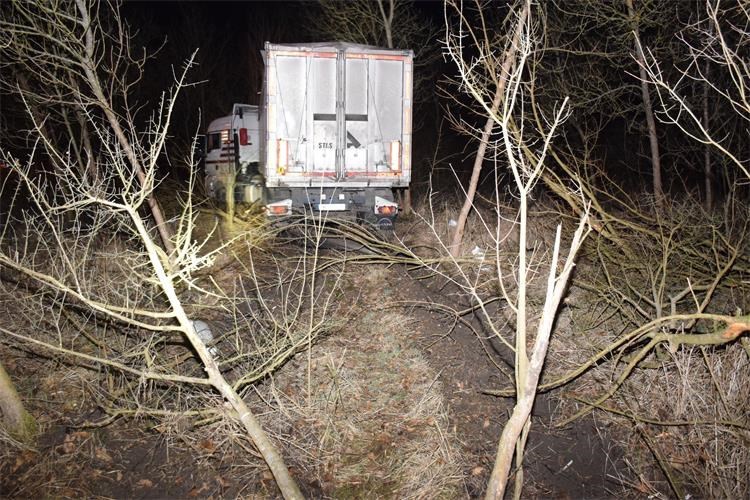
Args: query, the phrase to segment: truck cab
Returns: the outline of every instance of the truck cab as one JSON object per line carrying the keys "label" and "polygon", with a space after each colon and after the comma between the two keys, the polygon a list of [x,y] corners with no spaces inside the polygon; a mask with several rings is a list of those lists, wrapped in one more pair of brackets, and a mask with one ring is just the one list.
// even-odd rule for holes
{"label": "truck cab", "polygon": [[213,120],[207,128],[204,147],[205,155],[204,161],[205,189],[208,196],[217,200],[225,199],[227,186],[235,186],[235,200],[250,203],[263,201],[263,181],[259,173],[260,141],[258,106],[243,104],[234,104],[232,114]]}

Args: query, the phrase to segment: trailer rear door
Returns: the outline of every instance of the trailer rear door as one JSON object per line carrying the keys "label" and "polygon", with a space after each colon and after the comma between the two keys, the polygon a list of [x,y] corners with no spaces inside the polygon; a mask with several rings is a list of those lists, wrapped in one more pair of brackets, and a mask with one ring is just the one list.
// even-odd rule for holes
{"label": "trailer rear door", "polygon": [[400,151],[404,134],[403,119],[404,94],[403,90],[404,74],[404,62],[402,58],[398,58],[359,53],[347,53],[345,61],[345,137],[344,170],[347,176],[360,176],[390,174],[394,174],[401,168],[390,157],[392,151]]}
{"label": "trailer rear door", "polygon": [[286,171],[290,173],[314,173],[334,176],[336,169],[336,134],[337,126],[336,103],[336,53],[304,53],[278,54],[275,58],[276,81],[277,85],[275,127],[279,142],[278,147],[283,149],[280,156],[286,160]]}
{"label": "trailer rear door", "polygon": [[380,185],[408,186],[410,174],[411,122],[411,75],[413,54],[409,51],[396,51],[336,42],[330,44],[290,45],[266,45],[265,59],[266,65],[264,123],[266,127],[263,154],[267,180],[292,185],[309,185],[313,177],[336,182],[345,181],[371,186],[373,181]]}

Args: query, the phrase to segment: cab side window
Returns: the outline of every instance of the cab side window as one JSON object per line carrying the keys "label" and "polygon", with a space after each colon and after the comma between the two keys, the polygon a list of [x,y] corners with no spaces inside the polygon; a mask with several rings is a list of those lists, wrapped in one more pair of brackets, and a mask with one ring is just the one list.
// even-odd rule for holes
{"label": "cab side window", "polygon": [[221,149],[222,144],[221,135],[220,133],[212,133],[207,135],[207,153],[216,149]]}

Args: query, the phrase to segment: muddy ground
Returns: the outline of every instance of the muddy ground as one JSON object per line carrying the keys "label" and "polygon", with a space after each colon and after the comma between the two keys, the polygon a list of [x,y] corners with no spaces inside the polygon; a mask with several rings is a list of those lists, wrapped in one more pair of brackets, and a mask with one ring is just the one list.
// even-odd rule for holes
{"label": "muddy ground", "polygon": [[[467,494],[471,497],[482,496],[495,458],[497,440],[512,409],[512,401],[484,394],[485,390],[511,387],[511,381],[498,367],[508,374],[513,371],[507,351],[487,338],[479,338],[473,330],[458,322],[450,332],[446,329],[453,319],[415,307],[412,313],[418,319],[420,327],[414,332],[417,340],[433,367],[439,372],[449,406],[452,425],[461,442],[462,454],[471,461],[465,465]],[[595,422],[591,418],[575,422],[568,429],[556,430],[552,426],[554,398],[548,395],[540,395],[533,411],[534,421],[527,446],[524,497],[531,498],[608,498],[616,496],[620,488],[617,482],[618,454],[603,434],[597,431]],[[408,279],[408,275],[402,279],[400,289],[405,297],[413,297],[426,302],[446,302],[439,291],[421,281]],[[481,332],[481,325],[474,319],[474,327]]]}
{"label": "muddy ground", "polygon": [[[482,393],[486,389],[510,388],[508,354],[484,337],[480,323],[468,316],[464,325],[426,303],[461,307],[445,282],[399,266],[387,266],[348,267],[339,300],[353,303],[347,326],[319,341],[309,353],[301,353],[248,396],[265,425],[278,440],[294,474],[308,497],[349,498],[476,498],[482,496],[494,459],[496,444],[513,402]],[[61,357],[41,358],[0,345],[0,356],[43,429],[36,447],[22,448],[0,439],[0,496],[11,498],[49,497],[136,498],[263,498],[279,496],[272,479],[249,442],[240,438],[224,439],[216,426],[207,433],[180,430],[180,423],[164,425],[150,418],[120,418],[108,423],[97,405],[97,368],[74,367]],[[622,494],[620,453],[607,439],[606,432],[591,416],[559,431],[551,426],[558,395],[552,394],[538,398],[526,453],[524,498],[611,498]],[[418,476],[407,486],[412,465],[405,462],[420,462]]]}

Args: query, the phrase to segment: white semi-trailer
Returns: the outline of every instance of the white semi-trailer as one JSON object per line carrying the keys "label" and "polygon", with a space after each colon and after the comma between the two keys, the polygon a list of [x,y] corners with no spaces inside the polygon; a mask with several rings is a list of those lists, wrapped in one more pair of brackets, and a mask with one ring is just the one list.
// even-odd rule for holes
{"label": "white semi-trailer", "polygon": [[259,106],[235,104],[231,115],[212,121],[208,129],[205,164],[206,186],[208,194],[222,200],[235,175],[234,192],[236,200],[263,203],[269,216],[282,216],[294,213],[346,215],[388,226],[396,218],[398,207],[393,198],[393,190],[408,187],[411,176],[411,147],[413,52],[335,42],[306,44],[265,44],[263,59],[265,64],[264,83]]}

